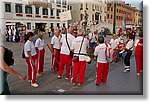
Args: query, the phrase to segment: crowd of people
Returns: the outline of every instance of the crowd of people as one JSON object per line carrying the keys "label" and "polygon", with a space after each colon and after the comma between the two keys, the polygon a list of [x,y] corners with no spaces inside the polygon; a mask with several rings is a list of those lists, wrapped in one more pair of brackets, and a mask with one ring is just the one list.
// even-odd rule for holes
{"label": "crowd of people", "polygon": [[[45,34],[41,32],[38,33],[38,39],[34,41],[33,42],[35,34],[32,32],[28,32],[24,46],[23,53],[25,60],[27,64],[28,74],[28,80],[31,84],[31,86],[35,87],[39,86],[37,82],[37,76],[43,76],[44,61],[45,53],[45,45],[48,45],[47,46],[52,54],[52,67],[51,69],[55,75],[56,73],[59,80],[63,77],[63,73],[66,72],[65,75],[65,79],[67,80],[71,79],[71,82],[74,87],[77,83],[79,87],[80,86],[84,83],[84,77],[86,69],[87,62],[90,63],[92,59],[93,60],[97,60],[97,66],[95,66],[96,70],[96,85],[98,86],[102,83],[100,82],[106,83],[107,81],[107,77],[109,70],[109,63],[115,63],[122,59],[124,60],[124,64],[125,66],[123,71],[126,72],[130,72],[130,60],[134,47],[135,49],[136,71],[137,75],[140,75],[143,69],[143,34],[142,30],[139,34],[140,38],[136,39],[136,41],[134,41],[134,36],[131,31],[126,40],[125,36],[124,38],[124,33],[122,33],[118,36],[117,34],[113,34],[111,39],[109,40],[111,41],[106,41],[104,35],[98,35],[98,31],[92,32],[88,28],[86,34],[82,28],[81,28],[70,26],[68,29],[64,28],[60,30],[61,29],[53,29],[53,36],[52,36],[50,44],[46,44],[45,44],[44,40],[44,36]],[[24,79],[26,78],[21,74],[18,74],[19,78]],[[2,69],[6,67],[4,66],[0,66]],[[3,70],[9,73],[11,73],[9,71],[5,70]],[[2,58],[3,55],[2,54],[0,58]],[[15,75],[17,75],[16,72]],[[5,62],[0,62],[3,63]],[[63,70],[65,69],[66,71]]]}

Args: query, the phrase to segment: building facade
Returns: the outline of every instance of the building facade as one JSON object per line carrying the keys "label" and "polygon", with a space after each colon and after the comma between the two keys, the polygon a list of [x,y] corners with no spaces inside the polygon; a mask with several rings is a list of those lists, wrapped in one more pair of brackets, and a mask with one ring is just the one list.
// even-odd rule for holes
{"label": "building facade", "polygon": [[3,0],[2,4],[1,4],[3,9],[2,13],[4,14],[4,21],[6,25],[12,25],[21,24],[25,25],[27,30],[29,31],[33,29],[44,29],[47,25],[48,29],[50,27],[57,27],[66,26],[68,25],[67,21],[65,22],[60,22],[59,13],[67,10],[68,0],[16,0],[12,1],[8,0]]}
{"label": "building facade", "polygon": [[[116,2],[116,26],[118,27],[122,27],[123,22],[125,22],[125,24],[131,26],[135,26],[136,24],[135,17],[136,19],[135,14],[136,10],[137,11],[135,7],[133,7],[129,4],[125,4],[125,2],[123,1],[118,1],[120,2]],[[111,2],[107,4],[107,22],[112,23],[113,25],[114,15],[114,2]]]}
{"label": "building facade", "polygon": [[76,2],[72,2],[72,4],[70,1],[68,9],[71,10],[72,18],[73,19],[69,22],[73,22],[72,23],[76,21],[80,21],[84,20],[85,12],[88,14],[88,22],[98,20],[96,21],[101,21],[105,22],[106,20],[106,11],[107,7],[106,6],[107,0],[80,0]]}

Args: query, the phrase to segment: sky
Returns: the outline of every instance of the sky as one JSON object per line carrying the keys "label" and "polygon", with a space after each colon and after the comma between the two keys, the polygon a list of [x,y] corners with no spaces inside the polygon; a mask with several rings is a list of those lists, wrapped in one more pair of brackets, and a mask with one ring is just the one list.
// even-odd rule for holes
{"label": "sky", "polygon": [[144,0],[125,0],[125,2],[130,4],[135,7],[139,10],[140,10],[140,3]]}

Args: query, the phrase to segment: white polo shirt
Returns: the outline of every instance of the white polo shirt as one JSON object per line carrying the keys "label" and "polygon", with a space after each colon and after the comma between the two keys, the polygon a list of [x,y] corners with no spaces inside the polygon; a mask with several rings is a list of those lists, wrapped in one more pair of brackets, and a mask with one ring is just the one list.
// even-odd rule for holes
{"label": "white polo shirt", "polygon": [[35,47],[39,48],[38,49],[38,50],[42,50],[44,47],[44,41],[45,40],[38,38],[35,43]]}
{"label": "white polo shirt", "polygon": [[29,50],[31,54],[31,56],[37,55],[36,54],[36,52],[35,47],[32,41],[27,40],[27,41],[24,46],[24,53],[26,57],[29,57],[27,53]]}
{"label": "white polo shirt", "polygon": [[94,54],[94,56],[97,56],[97,62],[102,63],[107,63],[106,56],[106,51],[105,53],[106,49],[107,49],[107,56],[111,56],[108,54],[110,53],[109,50],[110,47],[109,44],[107,48],[106,46],[106,44],[104,42],[103,44],[99,44],[95,49]]}
{"label": "white polo shirt", "polygon": [[[129,50],[130,49],[130,50],[133,50],[134,46],[133,46],[134,43],[133,40],[129,40],[129,42],[126,44],[126,49]],[[131,47],[132,47],[132,48]],[[130,48],[131,48],[131,49]]]}
{"label": "white polo shirt", "polygon": [[59,37],[57,37],[54,35],[51,40],[51,44],[53,45],[53,48],[58,49],[60,49],[60,42],[61,38]]}
{"label": "white polo shirt", "polygon": [[87,53],[87,49],[89,46],[89,45],[88,41],[85,37],[83,43],[80,53],[81,54],[86,54],[84,55],[78,55],[81,45],[83,38],[83,36],[78,36],[78,37],[74,39],[72,43],[71,50],[74,50],[74,53],[78,53],[74,55],[80,56],[79,57],[79,61],[85,61],[86,60],[86,56],[85,56]]}
{"label": "white polo shirt", "polygon": [[[66,42],[66,35],[62,36],[61,42],[62,44],[61,49],[61,53],[60,51],[61,54],[70,55],[70,51]],[[67,40],[70,47],[71,49],[72,41],[76,38],[74,36],[68,33],[67,34]]]}

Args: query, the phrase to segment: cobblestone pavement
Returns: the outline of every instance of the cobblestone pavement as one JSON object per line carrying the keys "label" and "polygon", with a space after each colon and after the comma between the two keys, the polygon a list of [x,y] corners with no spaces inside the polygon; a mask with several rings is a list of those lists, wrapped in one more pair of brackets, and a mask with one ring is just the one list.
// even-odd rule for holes
{"label": "cobblestone pavement", "polygon": [[[65,80],[64,78],[60,79],[57,79],[57,74],[52,73],[51,68],[51,54],[47,47],[46,46],[45,60],[44,69],[44,73],[43,77],[38,77],[38,81],[39,87],[37,88],[32,87],[28,81],[27,80],[23,81],[18,79],[17,77],[10,75],[8,76],[8,80],[10,88],[11,94],[26,94],[24,95],[29,94],[29,95],[36,94],[34,95],[39,94],[43,95],[48,94],[75,94],[73,93],[81,90],[86,86],[93,82],[94,82],[95,78],[96,66],[96,62],[94,61],[92,61],[92,64],[87,64],[85,76],[85,80],[83,85],[79,87],[80,86],[72,86],[70,82],[70,80]],[[23,43],[14,43],[6,42],[6,44],[5,46],[11,49],[14,53],[15,61],[15,65],[13,68],[18,71],[27,75],[27,67],[25,62],[24,59],[21,58],[21,56],[23,49]],[[114,64],[110,64],[110,72],[117,68],[123,68],[123,62],[121,61],[119,62]],[[50,43],[50,38],[46,37],[45,42],[46,43]],[[109,37],[105,38],[108,40],[111,38]],[[79,92],[78,94],[80,94]]]}

